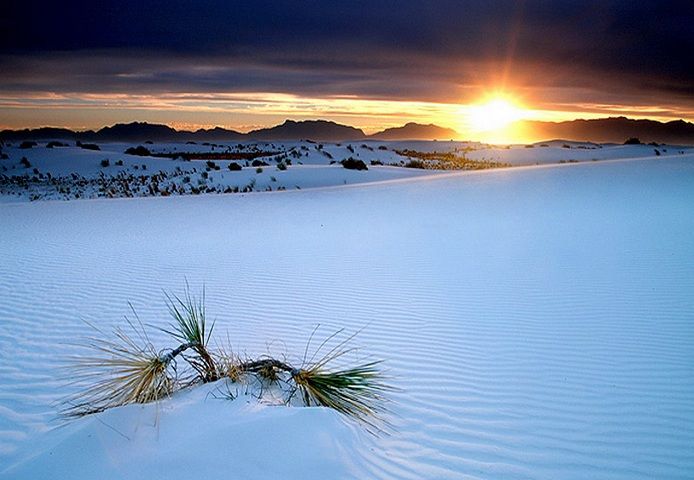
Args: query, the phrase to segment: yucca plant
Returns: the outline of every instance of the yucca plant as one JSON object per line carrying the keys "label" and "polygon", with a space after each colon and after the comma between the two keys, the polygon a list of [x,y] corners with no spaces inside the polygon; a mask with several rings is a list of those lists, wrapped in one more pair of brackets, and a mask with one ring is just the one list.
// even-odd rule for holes
{"label": "yucca plant", "polygon": [[174,387],[174,379],[168,372],[169,359],[158,355],[143,329],[139,330],[126,318],[133,334],[118,328],[114,331],[115,340],[111,341],[100,338],[91,338],[84,346],[93,351],[89,356],[75,358],[71,373],[72,379],[77,382],[90,382],[90,386],[67,399],[63,414],[68,417],[76,417],[98,412],[114,407],[134,403],[147,403],[155,401],[171,393]]}
{"label": "yucca plant", "polygon": [[357,366],[338,368],[330,366],[355,349],[346,346],[359,332],[356,333],[339,343],[316,361],[313,360],[329,342],[343,332],[343,328],[324,340],[309,360],[305,360],[314,331],[307,344],[302,367],[291,371],[291,377],[305,406],[321,406],[331,408],[349,417],[357,420],[378,431],[388,424],[380,417],[387,412],[384,406],[386,392],[393,389],[385,381],[379,367],[382,361],[370,361]]}
{"label": "yucca plant", "polygon": [[350,368],[338,370],[325,370],[318,368],[299,369],[293,372],[292,377],[301,393],[301,398],[306,406],[322,406],[331,408],[347,416],[352,417],[370,426],[380,429],[377,424],[380,420],[379,415],[386,412],[382,404],[384,398],[383,394],[390,388],[382,383],[382,377],[378,366],[380,362],[376,361]]}
{"label": "yucca plant", "polygon": [[183,299],[173,294],[165,293],[167,305],[169,312],[174,320],[173,329],[164,331],[172,336],[195,351],[197,358],[187,359],[191,366],[197,371],[204,382],[210,382],[220,379],[220,374],[212,356],[207,348],[214,326],[214,322],[207,328],[205,309],[205,292],[204,287],[200,298],[195,298],[190,292],[187,282]]}
{"label": "yucca plant", "polygon": [[[300,368],[296,368],[285,361],[270,357],[243,360],[230,349],[211,352],[209,346],[214,323],[208,325],[205,314],[205,289],[200,297],[194,298],[187,284],[183,298],[165,293],[168,310],[174,321],[171,329],[161,329],[179,341],[179,346],[171,350],[155,350],[136,314],[137,326],[126,317],[131,332],[115,329],[115,340],[104,340],[105,336],[90,339],[86,345],[93,352],[89,356],[76,358],[72,373],[78,381],[89,381],[91,385],[70,399],[64,413],[68,417],[80,416],[127,404],[154,402],[176,390],[200,381],[209,382],[224,378],[237,382],[245,382],[248,388],[260,387],[259,399],[265,393],[279,394],[278,400],[291,405],[296,397],[306,406],[320,406],[330,408],[365,425],[370,431],[380,432],[389,425],[381,418],[385,412],[385,394],[392,388],[386,384],[380,369],[381,361],[370,361],[355,365],[346,364],[343,359],[355,349],[348,346],[358,332],[338,342],[344,328],[325,338],[308,359],[311,342],[318,328],[314,329],[307,343]],[[176,369],[176,361],[180,357],[196,373],[190,378],[191,369]]]}

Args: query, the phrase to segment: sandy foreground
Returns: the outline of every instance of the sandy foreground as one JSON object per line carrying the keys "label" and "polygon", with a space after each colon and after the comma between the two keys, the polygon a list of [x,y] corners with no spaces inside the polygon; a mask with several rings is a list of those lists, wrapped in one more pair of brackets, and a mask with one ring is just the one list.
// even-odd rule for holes
{"label": "sandy foreground", "polygon": [[[0,204],[0,478],[250,478],[563,478],[690,478],[694,469],[694,219],[694,154],[675,156],[446,174],[364,185],[284,192],[154,198]],[[83,319],[107,329],[120,324],[130,301],[144,322],[159,326],[168,322],[162,291],[180,292],[186,279],[194,289],[206,286],[208,314],[236,348],[256,355],[266,352],[300,356],[316,323],[324,331],[365,329],[356,337],[360,356],[382,358],[397,390],[391,394],[393,432],[375,438],[330,410],[266,406],[246,397],[232,401],[215,398],[213,384],[183,393],[156,405],[124,407],[66,424],[57,420],[57,403],[69,390],[58,362],[75,351],[72,344],[86,333]],[[152,339],[167,344],[164,333]]]}

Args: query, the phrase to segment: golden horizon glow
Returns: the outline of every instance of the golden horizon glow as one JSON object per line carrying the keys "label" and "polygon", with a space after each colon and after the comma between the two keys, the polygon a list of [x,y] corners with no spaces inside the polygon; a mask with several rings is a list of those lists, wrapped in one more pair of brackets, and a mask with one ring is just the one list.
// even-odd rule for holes
{"label": "golden horizon glow", "polygon": [[476,140],[491,143],[511,143],[519,141],[519,136],[514,125],[521,120],[542,118],[543,116],[540,112],[528,109],[515,97],[507,92],[496,91],[487,94],[478,102],[460,107],[460,113],[462,130],[466,131]]}
{"label": "golden horizon glow", "polygon": [[481,104],[475,105],[470,108],[468,112],[469,122],[470,126],[480,132],[498,131],[506,128],[514,122],[524,118],[524,110],[508,99],[503,97],[495,97]]}
{"label": "golden horizon glow", "polygon": [[14,129],[53,126],[82,130],[135,121],[166,124],[178,129],[210,128],[218,126],[244,132],[249,130],[277,125],[287,119],[300,120],[324,119],[357,127],[369,134],[388,128],[401,126],[407,122],[430,123],[456,130],[458,139],[496,143],[524,143],[546,139],[534,137],[528,130],[522,131],[516,123],[520,120],[560,121],[622,115],[631,118],[647,118],[663,121],[681,118],[688,121],[694,118],[694,112],[670,110],[664,107],[597,104],[559,104],[556,108],[535,108],[518,95],[503,91],[494,91],[482,96],[479,101],[458,103],[377,99],[348,96],[315,97],[265,92],[225,93],[174,93],[151,95],[113,94],[59,94],[48,92],[17,94],[0,94],[0,129]]}

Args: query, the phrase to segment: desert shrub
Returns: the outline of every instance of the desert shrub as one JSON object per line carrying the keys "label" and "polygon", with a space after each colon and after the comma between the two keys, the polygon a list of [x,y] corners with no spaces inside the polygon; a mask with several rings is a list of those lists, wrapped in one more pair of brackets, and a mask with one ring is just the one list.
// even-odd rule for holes
{"label": "desert shrub", "polygon": [[32,166],[30,162],[26,157],[22,157],[19,164],[26,168],[31,168],[31,166]]}
{"label": "desert shrub", "polygon": [[56,141],[51,141],[47,143],[46,148],[63,147],[67,147],[68,145],[62,142]]}
{"label": "desert shrub", "polygon": [[253,167],[261,167],[268,166],[268,163],[265,162],[257,159],[253,161],[251,165]]}
{"label": "desert shrub", "polygon": [[115,163],[116,166],[123,166],[123,161],[121,160],[117,160]]}
{"label": "desert shrub", "polygon": [[151,145],[154,143],[150,140],[148,140],[143,143]]}
{"label": "desert shrub", "polygon": [[19,146],[20,149],[29,149],[35,146],[37,146],[37,142],[33,141],[23,141]]}
{"label": "desert shrub", "polygon": [[238,171],[242,170],[242,168],[240,164],[234,162],[230,162],[228,166],[228,169],[231,171]]}
{"label": "desert shrub", "polygon": [[656,156],[660,156],[661,154],[659,150],[658,149],[654,149],[654,152]]}
{"label": "desert shrub", "polygon": [[141,167],[142,170],[147,170],[147,166],[146,164],[142,164]]}
{"label": "desert shrub", "polygon": [[263,168],[262,167],[258,167],[256,170],[256,173],[259,174],[263,172]]}
{"label": "desert shrub", "polygon": [[209,176],[208,171],[207,173],[206,171],[201,173],[201,177],[204,179],[207,179]]}
{"label": "desert shrub", "polygon": [[151,154],[150,150],[143,146],[139,146],[135,147],[131,147],[127,149],[124,153],[126,154],[140,156],[151,156]]}
{"label": "desert shrub", "polygon": [[529,149],[531,148],[533,148],[536,147],[532,144],[527,144],[523,147]]}
{"label": "desert shrub", "polygon": [[[350,343],[357,334],[348,335],[342,329],[311,345],[318,326],[313,330],[307,342],[303,358],[296,363],[266,355],[255,358],[238,356],[211,339],[215,324],[206,318],[204,289],[201,297],[193,297],[187,286],[184,297],[166,294],[166,303],[172,320],[170,326],[162,330],[171,338],[173,348],[157,349],[150,341],[144,325],[133,310],[136,322],[126,318],[127,326],[113,330],[113,338],[105,337],[102,331],[93,326],[97,334],[81,345],[86,354],[75,357],[70,371],[71,377],[87,383],[85,389],[66,399],[61,413],[68,418],[82,417],[123,405],[157,402],[179,390],[198,384],[223,380],[229,394],[223,397],[233,400],[237,397],[231,391],[231,385],[243,386],[247,391],[254,385],[258,388],[257,398],[262,400],[267,391],[277,402],[287,405],[320,406],[330,408],[359,423],[372,433],[382,432],[390,426],[384,418],[387,393],[392,390],[381,373],[379,360],[359,360],[351,365],[345,361],[354,350]],[[201,193],[196,188],[191,193]]]}
{"label": "desert shrub", "polygon": [[564,144],[563,143],[562,148],[569,149],[572,147],[568,144]]}
{"label": "desert shrub", "polygon": [[[172,320],[169,328],[162,329],[174,342],[170,349],[157,349],[150,341],[144,325],[134,311],[136,323],[126,317],[127,326],[113,330],[113,338],[104,337],[102,332],[94,327],[98,334],[81,345],[87,354],[76,357],[71,367],[71,378],[87,383],[85,389],[66,399],[61,413],[69,419],[92,414],[123,405],[152,403],[167,397],[177,391],[197,384],[223,380],[229,394],[223,397],[233,400],[237,397],[231,391],[231,385],[240,385],[247,390],[254,384],[259,391],[256,395],[261,400],[267,391],[280,403],[287,405],[320,406],[330,408],[359,423],[372,433],[383,432],[389,425],[382,415],[389,413],[385,407],[387,393],[392,390],[381,373],[379,360],[360,360],[351,365],[345,361],[354,350],[350,343],[358,333],[347,335],[341,329],[312,345],[317,326],[309,336],[302,359],[295,363],[265,355],[255,358],[238,356],[211,339],[215,323],[207,321],[204,289],[201,297],[193,297],[187,286],[183,297],[166,294],[166,303]],[[196,188],[191,193],[200,193]]]}
{"label": "desert shrub", "polygon": [[348,158],[340,162],[344,168],[348,169],[357,170],[368,170],[367,165],[361,160],[355,159],[352,157]]}
{"label": "desert shrub", "polygon": [[410,160],[403,166],[406,168],[412,168],[425,169],[426,167],[425,163],[423,161],[417,160]]}
{"label": "desert shrub", "polygon": [[624,143],[624,145],[641,145],[641,142],[639,138],[635,137],[629,137]]}
{"label": "desert shrub", "polygon": [[381,145],[379,146],[378,147],[379,150],[383,150],[384,151],[389,149],[384,145]]}
{"label": "desert shrub", "polygon": [[277,164],[277,169],[282,171],[287,170],[287,165],[285,163],[281,162]]}
{"label": "desert shrub", "polygon": [[110,166],[110,162],[109,159],[103,159],[100,163],[101,167],[108,167]]}
{"label": "desert shrub", "polygon": [[80,148],[89,150],[100,151],[100,147],[98,145],[94,144],[89,144],[81,143],[79,144]]}
{"label": "desert shrub", "polygon": [[220,170],[220,167],[213,161],[209,160],[205,162],[208,169],[216,170]]}
{"label": "desert shrub", "polygon": [[370,163],[372,166],[383,165],[383,162],[379,160],[372,160]]}

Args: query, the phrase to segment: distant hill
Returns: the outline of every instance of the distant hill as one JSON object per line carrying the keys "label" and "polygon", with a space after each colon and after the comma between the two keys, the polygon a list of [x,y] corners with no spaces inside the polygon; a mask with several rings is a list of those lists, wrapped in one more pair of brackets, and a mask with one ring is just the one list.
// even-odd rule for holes
{"label": "distant hill", "polygon": [[154,124],[143,122],[133,122],[126,124],[117,124],[105,127],[95,132],[91,130],[78,132],[62,128],[44,127],[36,129],[14,130],[5,130],[0,133],[0,140],[6,141],[59,139],[63,140],[99,142],[138,142],[153,141],[164,142],[187,141],[222,141],[239,140],[247,138],[244,134],[238,132],[217,127],[210,129],[201,129],[194,132],[186,131],[178,131],[166,125]]}
{"label": "distant hill", "polygon": [[75,140],[79,138],[83,135],[94,135],[94,131],[81,132],[77,132],[64,128],[43,127],[35,129],[11,130],[4,130],[0,132],[0,140],[10,141],[56,139],[67,140]]}
{"label": "distant hill", "polygon": [[91,140],[98,141],[116,141],[143,142],[148,140],[164,142],[169,141],[225,141],[238,140],[246,138],[244,134],[235,131],[217,127],[210,129],[199,129],[194,132],[182,130],[178,131],[166,125],[156,124],[151,124],[144,122],[133,122],[128,124],[117,124],[111,127],[105,127],[99,130]]}
{"label": "distant hill", "polygon": [[176,141],[181,137],[181,133],[170,127],[165,125],[155,124],[151,124],[144,122],[134,122],[127,124],[118,124],[98,130],[91,140],[98,141],[113,141],[142,142],[147,140],[158,141]]}
{"label": "distant hill", "polygon": [[362,130],[349,126],[329,121],[321,120],[298,121],[287,120],[282,124],[274,127],[261,129],[248,132],[247,137],[258,140],[289,140],[308,139],[316,141],[333,141],[358,140],[367,137]]}
{"label": "distant hill", "polygon": [[[231,130],[218,127],[210,129],[200,129],[192,132],[191,136],[194,140],[212,142],[220,141],[243,140],[247,138],[245,134]],[[185,136],[190,132],[179,132]]]}
{"label": "distant hill", "polygon": [[426,125],[411,122],[401,127],[389,128],[369,136],[373,139],[386,140],[448,140],[458,138],[459,134],[454,130],[431,124]]}
{"label": "distant hill", "polygon": [[555,139],[559,138],[568,140],[607,143],[622,143],[627,139],[633,137],[639,138],[643,143],[653,142],[675,144],[694,145],[694,124],[680,120],[665,123],[652,120],[636,120],[623,117],[611,117],[607,118],[585,120],[581,119],[556,123],[552,122],[529,121],[517,122],[522,136],[542,140]]}

